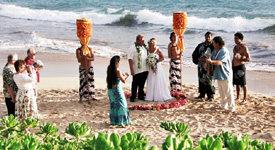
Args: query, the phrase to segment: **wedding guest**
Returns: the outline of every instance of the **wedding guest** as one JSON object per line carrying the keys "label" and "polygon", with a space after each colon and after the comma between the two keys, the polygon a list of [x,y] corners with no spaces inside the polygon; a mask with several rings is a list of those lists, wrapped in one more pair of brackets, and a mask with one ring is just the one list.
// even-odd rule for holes
{"label": "wedding guest", "polygon": [[134,102],[136,97],[137,89],[138,87],[138,99],[143,100],[145,95],[144,92],[144,86],[147,78],[148,72],[148,68],[146,63],[147,53],[147,48],[145,44],[144,43],[144,36],[140,34],[136,38],[136,42],[129,48],[128,59],[131,75],[133,76],[131,88],[131,93],[130,102]]}
{"label": "wedding guest", "polygon": [[168,46],[168,56],[170,59],[169,79],[170,83],[171,91],[180,91],[181,89],[181,75],[180,66],[181,52],[177,47],[176,39],[176,35],[173,31],[170,35],[170,40],[171,42]]}
{"label": "wedding guest", "polygon": [[8,115],[9,115],[13,114],[11,115],[15,116],[15,97],[18,89],[16,84],[13,79],[13,77],[16,72],[15,67],[14,69],[14,64],[18,57],[17,54],[9,54],[7,58],[7,63],[3,69],[2,76],[3,74],[3,92],[5,99],[6,106],[8,111]]}
{"label": "wedding guest", "polygon": [[15,82],[18,87],[18,91],[16,95],[15,114],[19,121],[23,121],[25,119],[29,117],[33,117],[34,118],[38,117],[38,112],[36,100],[34,95],[33,84],[35,77],[34,75],[36,73],[32,71],[34,70],[29,65],[26,69],[26,62],[23,60],[17,60],[14,65],[15,67],[16,73],[13,78]]}
{"label": "wedding guest", "polygon": [[[32,66],[31,68],[34,70],[33,64],[34,66],[35,61],[36,51],[32,48],[31,48],[27,50],[27,57],[25,59],[27,66]],[[34,72],[36,73],[37,79],[38,84],[40,82],[39,78],[40,80],[39,76],[39,72],[38,71]]]}
{"label": "wedding guest", "polygon": [[44,65],[41,60],[36,60],[38,61],[35,61],[33,65],[34,67],[34,69],[37,74],[37,76],[35,76],[35,80],[36,79],[34,83],[33,84],[34,89],[36,98],[37,96],[37,86],[38,82],[36,81],[40,81],[39,71],[44,67]]}
{"label": "wedding guest", "polygon": [[[86,55],[87,56],[83,55],[83,53],[82,49],[83,45],[81,43],[81,47],[79,47],[76,51],[76,57],[79,63],[80,63],[79,68],[79,81],[80,79],[79,94],[80,97],[79,102],[82,103],[83,101],[83,99],[88,99],[88,92],[89,94],[89,98],[90,96],[92,100],[97,100],[99,99],[95,98],[95,94],[94,75],[94,70],[91,62],[95,60],[94,55],[92,48],[88,47],[90,54],[90,56]],[[86,67],[88,68],[86,71]],[[88,77],[88,81],[87,83],[87,79]],[[89,88],[89,93],[88,91]]]}
{"label": "wedding guest", "polygon": [[246,75],[246,71],[245,62],[249,62],[250,60],[250,56],[249,51],[246,45],[242,43],[244,37],[242,33],[238,32],[234,34],[234,40],[236,44],[233,50],[233,58],[232,62],[233,70],[233,85],[237,85],[236,86],[237,97],[236,100],[239,100],[240,96],[241,87],[243,87],[243,101],[240,103],[245,104],[247,101],[247,94]]}
{"label": "wedding guest", "polygon": [[31,48],[27,50],[27,58],[26,56],[25,60],[28,66],[29,65],[33,65],[35,61],[35,57],[36,53],[34,49],[32,48]]}
{"label": "wedding guest", "polygon": [[224,109],[231,111],[229,112],[234,112],[235,110],[235,103],[233,94],[232,75],[232,70],[230,57],[228,49],[224,46],[225,44],[223,40],[220,36],[214,37],[213,44],[213,45],[215,49],[212,53],[211,55],[211,59],[209,58],[206,59],[206,62],[214,65],[214,71],[213,80],[217,80],[219,92],[221,97],[221,108]]}
{"label": "wedding guest", "polygon": [[107,70],[107,80],[108,94],[110,102],[110,118],[111,124],[115,125],[119,125],[124,128],[126,123],[127,124],[131,122],[128,107],[127,109],[127,104],[125,96],[122,87],[121,82],[126,83],[129,77],[129,73],[121,74],[123,73],[119,70],[120,62],[120,58],[119,56],[115,56],[111,58],[110,63]]}
{"label": "wedding guest", "polygon": [[[149,40],[148,43],[149,51],[148,49],[149,54],[147,60],[149,67],[149,72],[147,80],[147,85],[146,96],[145,100],[148,101],[163,101],[168,100],[173,98],[171,96],[166,82],[164,73],[161,62],[164,60],[164,56],[161,50],[156,45],[156,40],[157,39],[153,38]],[[155,61],[157,63],[149,63]]]}
{"label": "wedding guest", "polygon": [[199,88],[198,86],[200,95],[197,97],[194,98],[199,99],[203,99],[205,98],[205,94],[207,94],[208,101],[212,101],[214,98],[215,90],[212,79],[213,79],[213,75],[209,72],[212,71],[204,66],[208,64],[204,62],[206,58],[210,58],[211,54],[214,49],[214,47],[212,41],[212,33],[210,32],[206,32],[205,35],[205,41],[199,44],[198,45],[194,51],[192,55],[193,63],[197,65],[198,70]]}

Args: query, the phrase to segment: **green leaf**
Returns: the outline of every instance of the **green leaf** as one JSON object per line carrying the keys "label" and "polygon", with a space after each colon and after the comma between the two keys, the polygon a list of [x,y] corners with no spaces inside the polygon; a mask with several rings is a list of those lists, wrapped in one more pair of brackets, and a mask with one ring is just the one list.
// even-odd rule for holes
{"label": "green leaf", "polygon": [[132,137],[135,136],[130,133],[128,133],[126,134],[128,141],[133,141],[134,138]]}
{"label": "green leaf", "polygon": [[101,134],[100,133],[96,140],[96,150],[107,150],[105,149],[109,148],[108,142],[106,141],[105,137]]}
{"label": "green leaf", "polygon": [[253,146],[257,146],[259,142],[258,139],[256,139],[250,144]]}
{"label": "green leaf", "polygon": [[149,150],[159,150],[157,146],[151,146],[153,147],[149,148]]}
{"label": "green leaf", "polygon": [[222,144],[220,140],[217,139],[213,142],[215,143],[212,143],[210,148],[208,149],[213,150],[222,150]]}
{"label": "green leaf", "polygon": [[41,132],[36,133],[39,135],[40,134],[44,134],[52,136],[57,136],[55,135],[59,130],[59,128],[54,126],[53,123],[44,123],[43,126],[40,126],[40,130]]}
{"label": "green leaf", "polygon": [[112,144],[113,144],[115,148],[119,147],[120,143],[119,135],[115,133],[112,133],[110,136],[110,140]]}
{"label": "green leaf", "polygon": [[5,127],[0,126],[0,132],[6,129]]}
{"label": "green leaf", "polygon": [[23,121],[23,125],[27,126],[27,128],[34,128],[38,126],[39,124],[40,119],[38,118],[27,118]]}
{"label": "green leaf", "polygon": [[239,141],[238,144],[238,150],[244,150],[245,149],[245,145],[243,141]]}
{"label": "green leaf", "polygon": [[180,144],[178,146],[178,150],[181,150],[185,148],[185,141],[183,140],[181,140]]}
{"label": "green leaf", "polygon": [[200,143],[200,147],[203,149],[208,149],[208,147],[207,142],[205,138],[204,137]]}

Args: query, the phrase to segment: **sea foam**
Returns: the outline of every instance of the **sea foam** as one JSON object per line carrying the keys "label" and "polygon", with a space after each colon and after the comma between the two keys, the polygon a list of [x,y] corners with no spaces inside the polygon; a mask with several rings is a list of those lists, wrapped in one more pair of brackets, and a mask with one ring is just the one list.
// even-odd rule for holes
{"label": "sea foam", "polygon": [[[78,12],[68,11],[50,10],[42,9],[33,9],[12,5],[0,4],[0,12],[1,16],[21,19],[40,20],[45,21],[56,22],[75,23],[75,19],[84,17],[87,18],[91,18],[94,24],[105,24],[126,25],[130,24],[124,22],[130,21],[139,24],[146,23],[166,26],[171,28],[173,24],[172,18],[173,19],[172,15],[165,15],[159,12],[152,11],[147,9],[141,10],[137,12],[132,12],[128,10],[118,9],[114,9],[108,8],[106,12],[101,12],[97,10],[89,11]],[[187,28],[194,29],[208,30],[217,31],[234,32],[239,31],[256,31],[264,29],[270,27],[274,26],[275,22],[275,18],[258,18],[248,19],[241,16],[237,16],[230,18],[214,18],[216,17],[208,18],[202,18],[190,15],[188,18],[188,23]],[[123,23],[118,23],[119,21],[123,21]],[[129,16],[133,16],[129,20]],[[131,23],[130,25],[137,25]]]}
{"label": "sea foam", "polygon": [[[26,34],[25,39],[16,40],[14,39],[13,41],[9,40],[0,40],[1,49],[0,50],[3,51],[7,51],[11,50],[18,51],[25,51],[29,48],[31,47],[36,49],[40,52],[45,52],[58,53],[62,52],[69,53],[75,53],[76,48],[80,46],[79,41],[69,40],[52,39],[46,38],[40,35],[35,32],[30,32],[32,33],[23,33]],[[107,57],[109,58],[115,55],[119,55],[122,57],[126,57],[126,53],[125,53],[118,49],[107,46],[103,46],[91,45],[90,46],[93,50],[95,55],[98,56]]]}

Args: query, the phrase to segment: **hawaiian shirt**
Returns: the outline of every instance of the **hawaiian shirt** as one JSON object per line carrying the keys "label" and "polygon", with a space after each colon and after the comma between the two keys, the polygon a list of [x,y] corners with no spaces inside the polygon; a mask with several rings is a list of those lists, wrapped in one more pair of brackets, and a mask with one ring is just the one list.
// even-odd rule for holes
{"label": "hawaiian shirt", "polygon": [[11,97],[10,93],[9,93],[7,88],[10,87],[12,87],[14,94],[15,97],[18,89],[16,84],[13,79],[14,72],[15,74],[16,72],[14,66],[15,65],[11,65],[7,63],[4,68],[2,73],[3,77],[3,93],[6,98],[11,98]]}

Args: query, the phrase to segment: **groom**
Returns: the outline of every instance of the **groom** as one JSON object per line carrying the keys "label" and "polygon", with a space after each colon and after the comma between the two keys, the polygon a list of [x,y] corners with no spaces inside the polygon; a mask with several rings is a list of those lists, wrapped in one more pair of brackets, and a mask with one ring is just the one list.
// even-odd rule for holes
{"label": "groom", "polygon": [[147,63],[146,65],[147,52],[147,48],[145,44],[144,43],[144,36],[140,34],[136,38],[136,42],[129,48],[128,59],[130,70],[133,77],[132,81],[131,92],[132,94],[130,98],[130,102],[134,102],[134,101],[136,97],[137,88],[139,88],[138,91],[138,99],[143,100],[144,100],[144,88],[145,82],[147,78],[148,72]]}

